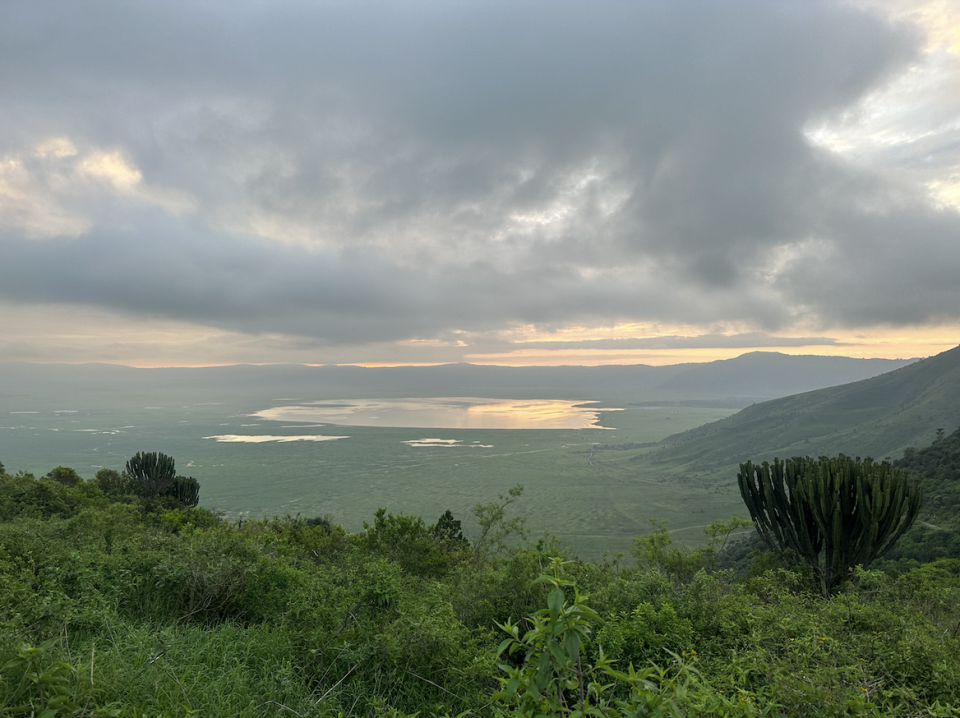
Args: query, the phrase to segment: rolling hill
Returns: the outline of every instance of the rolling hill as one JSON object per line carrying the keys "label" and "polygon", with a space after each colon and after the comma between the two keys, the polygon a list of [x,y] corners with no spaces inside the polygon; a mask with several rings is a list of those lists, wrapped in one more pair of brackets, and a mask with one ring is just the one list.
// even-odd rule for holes
{"label": "rolling hill", "polygon": [[690,468],[711,469],[736,464],[748,459],[759,460],[780,456],[849,454],[879,458],[895,458],[908,446],[922,447],[931,443],[939,427],[951,433],[960,423],[960,346],[885,374],[845,385],[803,393],[753,405],[727,418],[664,439],[660,448],[641,458],[656,464],[686,465]]}

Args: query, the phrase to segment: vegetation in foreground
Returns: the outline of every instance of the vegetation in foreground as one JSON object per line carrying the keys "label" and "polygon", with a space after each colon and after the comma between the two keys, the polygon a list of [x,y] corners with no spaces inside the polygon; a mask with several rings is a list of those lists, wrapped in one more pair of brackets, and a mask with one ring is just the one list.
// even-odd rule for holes
{"label": "vegetation in foreground", "polygon": [[[93,481],[74,480],[65,466],[44,477],[0,474],[0,715],[228,716],[425,715],[509,715],[944,716],[960,714],[960,560],[945,556],[925,565],[905,553],[886,563],[889,571],[858,569],[825,599],[811,570],[773,552],[757,554],[742,573],[724,568],[727,538],[743,521],[714,522],[708,529],[709,544],[692,552],[674,546],[663,524],[636,541],[632,559],[586,563],[570,557],[550,537],[527,541],[522,520],[511,512],[520,487],[472,511],[480,532],[472,545],[463,539],[460,522],[448,512],[433,523],[380,510],[360,533],[351,534],[322,518],[289,517],[229,523],[196,504],[191,483],[178,495],[172,464],[148,455],[129,465],[127,473],[105,472]],[[956,492],[926,489],[947,517]],[[944,460],[960,433],[941,440],[936,471],[949,471]],[[919,465],[928,458],[925,449],[909,457]]]}

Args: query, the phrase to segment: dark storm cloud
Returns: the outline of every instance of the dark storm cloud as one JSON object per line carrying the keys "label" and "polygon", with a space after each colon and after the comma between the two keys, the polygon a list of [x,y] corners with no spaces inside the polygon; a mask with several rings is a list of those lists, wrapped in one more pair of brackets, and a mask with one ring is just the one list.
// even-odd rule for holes
{"label": "dark storm cloud", "polygon": [[681,295],[669,291],[660,298],[632,281],[611,286],[607,282],[585,280],[571,273],[546,267],[504,273],[478,263],[430,277],[429,270],[398,267],[375,256],[347,257],[340,253],[296,247],[279,250],[253,238],[235,235],[211,237],[204,229],[169,221],[155,212],[152,222],[134,237],[123,231],[92,231],[79,238],[37,241],[2,237],[5,261],[0,266],[0,295],[11,299],[44,303],[75,303],[113,307],[129,314],[179,319],[246,331],[302,334],[337,342],[383,341],[437,333],[437,327],[466,326],[480,331],[500,328],[504,322],[531,323],[597,318],[588,307],[607,306],[612,310],[618,302],[643,303],[670,315],[669,302],[684,307]]}
{"label": "dark storm cloud", "polygon": [[[70,138],[79,164],[88,152],[120,151],[143,176],[136,192],[92,195],[63,170],[32,169],[25,186],[71,215],[87,217],[80,230],[38,239],[11,219],[0,242],[0,296],[20,301],[84,303],[144,316],[184,319],[241,331],[294,333],[332,343],[442,336],[451,330],[490,331],[520,323],[551,325],[593,321],[746,322],[771,332],[801,320],[824,326],[918,322],[960,315],[960,219],[955,211],[930,211],[917,190],[854,169],[805,140],[806,124],[843,109],[905,67],[919,46],[916,33],[843,5],[820,3],[483,3],[416,3],[9,3],[0,8],[1,152],[14,159],[50,137]],[[156,198],[173,192],[191,199],[176,212]],[[28,192],[19,202],[45,206]]]}

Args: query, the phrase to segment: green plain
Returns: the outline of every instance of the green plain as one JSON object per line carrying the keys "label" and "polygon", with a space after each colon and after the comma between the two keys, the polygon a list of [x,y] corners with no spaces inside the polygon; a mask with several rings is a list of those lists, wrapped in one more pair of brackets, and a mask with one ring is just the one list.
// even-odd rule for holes
{"label": "green plain", "polygon": [[[71,466],[87,479],[101,466],[121,470],[127,458],[137,451],[161,451],[176,457],[178,473],[195,476],[201,483],[201,505],[223,512],[229,518],[294,515],[309,517],[325,515],[351,531],[359,530],[379,507],[433,521],[447,508],[463,519],[469,533],[472,506],[492,499],[518,483],[526,490],[516,510],[527,517],[530,534],[553,533],[584,558],[629,549],[632,537],[649,530],[651,519],[666,520],[679,536],[696,544],[702,524],[743,510],[730,478],[718,487],[670,469],[650,470],[633,459],[647,450],[630,445],[657,442],[671,434],[723,418],[734,410],[677,406],[630,406],[632,402],[604,400],[604,406],[624,408],[601,415],[602,428],[573,430],[474,430],[317,426],[259,420],[249,414],[273,405],[270,400],[204,401],[208,396],[165,395],[162,407],[152,395],[103,400],[65,396],[42,401],[35,394],[0,417],[0,458],[10,471],[25,470],[41,476],[57,465]],[[351,438],[322,442],[221,443],[203,437],[223,434],[324,434]],[[402,442],[424,438],[458,439],[460,447],[412,447]],[[473,441],[493,448],[472,448]]]}

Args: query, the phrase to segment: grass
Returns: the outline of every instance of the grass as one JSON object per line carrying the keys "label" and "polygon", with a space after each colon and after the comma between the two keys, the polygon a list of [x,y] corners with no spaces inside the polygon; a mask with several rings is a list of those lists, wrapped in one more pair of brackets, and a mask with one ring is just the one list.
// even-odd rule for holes
{"label": "grass", "polygon": [[62,636],[58,644],[61,654],[76,670],[75,679],[85,700],[88,694],[92,704],[135,707],[139,715],[182,715],[280,716],[295,711],[302,715],[318,715],[317,702],[302,671],[290,658],[295,653],[290,634],[267,626],[238,627],[228,624],[204,627],[189,624],[157,626],[132,622],[114,614],[103,617],[108,623],[97,637]]}

